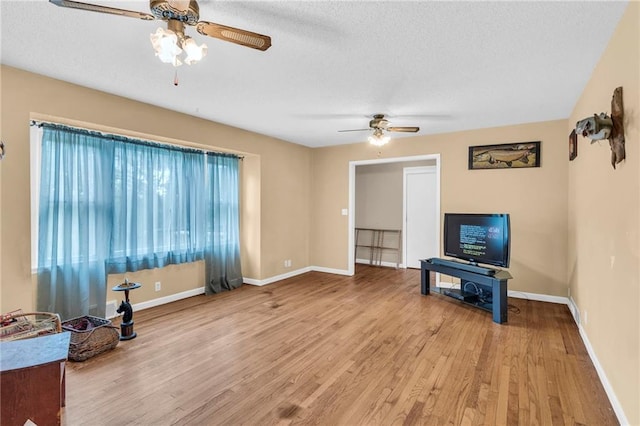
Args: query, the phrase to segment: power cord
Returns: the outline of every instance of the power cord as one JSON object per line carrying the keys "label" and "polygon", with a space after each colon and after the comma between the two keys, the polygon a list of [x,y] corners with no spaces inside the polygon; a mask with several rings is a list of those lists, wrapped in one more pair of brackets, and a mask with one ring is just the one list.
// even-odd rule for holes
{"label": "power cord", "polygon": [[[492,303],[492,292],[484,290],[476,285],[474,282],[468,281],[464,284],[463,291],[468,292],[476,295],[481,303],[490,304]],[[473,286],[473,291],[468,291],[468,286]]]}
{"label": "power cord", "polygon": [[[479,301],[484,304],[492,304],[492,292],[483,289],[478,287],[476,283],[470,281],[466,281],[462,289],[464,292],[473,294],[477,296]],[[507,307],[510,312],[514,314],[520,314],[521,310],[516,306],[512,304],[508,304]]]}

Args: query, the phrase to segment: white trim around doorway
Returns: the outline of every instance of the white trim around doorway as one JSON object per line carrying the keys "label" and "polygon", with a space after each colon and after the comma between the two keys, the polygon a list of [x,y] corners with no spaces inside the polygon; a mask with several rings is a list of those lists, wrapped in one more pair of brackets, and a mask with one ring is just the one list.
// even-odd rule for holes
{"label": "white trim around doorway", "polygon": [[[390,163],[418,161],[431,160],[435,160],[435,164],[437,180],[436,196],[438,205],[440,205],[441,167],[440,154],[428,154],[424,155],[367,160],[357,160],[349,162],[349,179],[348,222],[348,275],[355,275],[355,252],[354,248],[355,216],[355,174],[357,166]],[[436,283],[439,283],[439,277],[436,277]]]}

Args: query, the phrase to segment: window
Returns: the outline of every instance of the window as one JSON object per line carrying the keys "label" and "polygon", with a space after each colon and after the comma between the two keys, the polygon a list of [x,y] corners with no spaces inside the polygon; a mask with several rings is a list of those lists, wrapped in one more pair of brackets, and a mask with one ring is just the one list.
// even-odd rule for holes
{"label": "window", "polygon": [[[39,308],[57,312],[72,312],[77,310],[73,305],[84,306],[99,294],[97,305],[103,312],[106,274],[128,272],[205,259],[207,269],[205,287],[213,281],[224,283],[215,288],[229,289],[228,282],[242,283],[239,260],[238,157],[171,146],[46,123],[43,131],[36,131],[35,136],[41,138],[33,160],[41,160],[36,172],[32,172],[32,179],[39,185],[32,215],[32,226],[37,239],[38,303]],[[87,314],[83,307],[79,314]]]}
{"label": "window", "polygon": [[[205,196],[207,186],[204,163],[206,156],[200,151],[169,148],[154,144],[136,144],[116,142],[114,154],[114,173],[113,226],[110,256],[112,265],[128,263],[126,270],[136,270],[202,259],[206,241]],[[123,270],[121,265],[117,270]]]}

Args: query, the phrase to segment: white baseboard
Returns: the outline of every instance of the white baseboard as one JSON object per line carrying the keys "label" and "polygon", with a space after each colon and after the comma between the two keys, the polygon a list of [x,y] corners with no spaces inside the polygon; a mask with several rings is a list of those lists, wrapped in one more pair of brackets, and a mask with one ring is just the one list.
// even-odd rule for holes
{"label": "white baseboard", "polygon": [[575,302],[572,297],[568,297],[568,306],[571,313],[577,325],[579,326],[581,325],[581,321],[580,312]]}
{"label": "white baseboard", "polygon": [[151,300],[139,303],[132,305],[134,311],[146,309],[176,301],[197,295],[204,294],[205,290],[204,287],[194,289]]}
{"label": "white baseboard", "polygon": [[[396,263],[394,262],[381,261],[379,265],[377,264],[373,266],[380,266],[396,268]],[[355,263],[370,265],[370,261],[367,259],[356,259]],[[397,268],[404,268],[404,264],[400,263]]]}
{"label": "white baseboard", "polygon": [[317,266],[311,266],[310,269],[312,271],[320,272],[339,275],[351,276],[354,274],[350,274],[348,270],[344,270],[329,268]]}
{"label": "white baseboard", "polygon": [[310,266],[296,270],[279,275],[260,280],[251,278],[243,278],[243,282],[246,284],[261,286],[267,285],[281,280],[289,278],[309,272],[313,271],[333,274],[344,275],[350,276],[349,271],[330,268],[321,267],[317,266]]}
{"label": "white baseboard", "polygon": [[260,280],[256,279],[248,278],[243,278],[243,282],[251,285],[262,286],[270,284],[278,281],[296,276],[311,271],[311,267],[306,267],[300,269],[294,270],[286,273]]}
{"label": "white baseboard", "polygon": [[574,300],[570,297],[567,304],[578,327],[579,333],[581,337],[602,384],[619,422],[623,426],[630,424],[618,399],[610,383],[602,366],[599,361],[584,329],[581,324],[580,312]]}
{"label": "white baseboard", "polygon": [[533,293],[524,292],[511,290],[508,290],[507,294],[509,298],[510,297],[518,298],[536,301],[555,303],[568,305],[569,301],[567,297],[549,295]]}

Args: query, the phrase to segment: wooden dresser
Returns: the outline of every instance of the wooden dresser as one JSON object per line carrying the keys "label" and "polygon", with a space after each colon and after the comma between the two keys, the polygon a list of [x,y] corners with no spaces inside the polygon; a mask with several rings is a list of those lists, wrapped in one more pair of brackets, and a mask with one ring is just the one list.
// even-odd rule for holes
{"label": "wooden dresser", "polygon": [[70,332],[63,332],[29,339],[0,342],[0,420],[3,426],[24,425],[28,419],[39,426],[60,425],[61,408],[65,403],[65,363],[68,353],[70,338]]}

